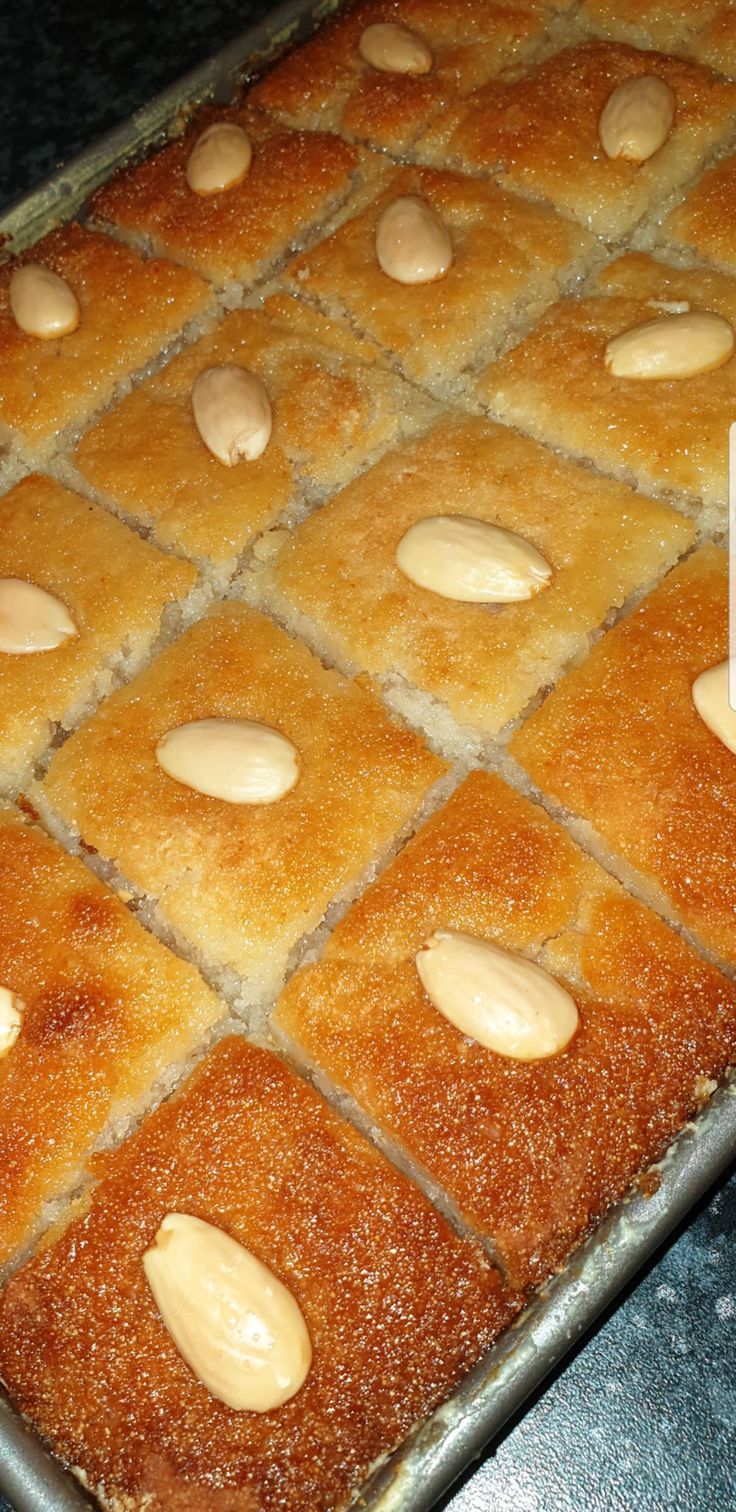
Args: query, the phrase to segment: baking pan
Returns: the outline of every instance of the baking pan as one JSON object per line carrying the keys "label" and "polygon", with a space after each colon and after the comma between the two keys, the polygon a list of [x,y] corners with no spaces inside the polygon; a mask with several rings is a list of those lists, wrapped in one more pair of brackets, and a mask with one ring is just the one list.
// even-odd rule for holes
{"label": "baking pan", "polygon": [[[599,1227],[441,1408],[376,1470],[356,1501],[368,1512],[427,1512],[498,1434],[512,1416],[736,1158],[736,1084],[730,1082],[715,1093],[706,1109],[682,1131],[659,1165]],[[217,55],[188,74],[0,215],[0,234],[7,249],[21,251],[57,224],[80,212],[93,190],[127,159],[166,139],[175,129],[183,111],[210,98],[226,103],[244,76],[257,72],[273,57],[308,33],[334,6],[334,0],[288,0],[263,21],[242,34]],[[72,1512],[92,1505],[79,1483],[63,1469],[0,1394],[0,1487],[18,1512]]]}

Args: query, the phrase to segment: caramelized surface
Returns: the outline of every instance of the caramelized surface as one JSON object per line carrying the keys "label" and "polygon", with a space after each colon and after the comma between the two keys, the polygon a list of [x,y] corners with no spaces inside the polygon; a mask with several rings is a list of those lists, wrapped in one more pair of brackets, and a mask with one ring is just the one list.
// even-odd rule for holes
{"label": "caramelized surface", "polygon": [[[437,384],[456,379],[497,346],[510,323],[531,307],[541,309],[559,295],[559,278],[591,252],[592,239],[545,208],[531,205],[493,185],[430,169],[408,168],[397,171],[374,202],[358,216],[342,225],[333,235],[289,265],[286,276],[292,287],[317,296],[330,312],[346,312],[360,329],[396,356],[411,378]],[[408,195],[423,198],[450,232],[454,261],[447,274],[436,282],[407,286],[395,282],[380,269],[375,252],[376,225],[381,212],[396,198]]]}
{"label": "caramelized surface", "polygon": [[704,724],[692,703],[691,684],[699,673],[728,655],[728,560],[726,552],[708,545],[680,566],[565,679],[513,739],[512,750],[542,788],[592,824],[617,852],[667,895],[677,915],[718,954],[736,963],[736,758]]}
{"label": "caramelized surface", "polygon": [[[163,150],[155,152],[141,163],[119,173],[95,195],[93,204],[96,215],[138,236],[222,286],[232,281],[253,282],[347,198],[360,163],[359,153],[337,137],[323,133],[299,134],[278,127],[246,108],[211,108],[199,112],[187,132]],[[249,172],[239,185],[204,197],[189,190],[185,177],[186,161],[199,134],[214,121],[232,121],[242,126],[252,142],[253,158]]]}
{"label": "caramelized surface", "polygon": [[700,178],[681,204],[668,217],[664,227],[664,236],[668,242],[689,248],[706,261],[716,264],[732,274],[736,271],[736,210],[733,205],[736,192],[736,157],[729,156]]}
{"label": "caramelized surface", "polygon": [[[486,773],[475,772],[351,909],[330,940],[323,963],[305,968],[293,978],[280,998],[276,1022],[441,1182],[472,1221],[491,1235],[515,1285],[526,1287],[542,1281],[659,1152],[703,1094],[701,1078],[719,1075],[736,1049],[736,988],[691,953],[659,919],[628,897],[538,809]],[[574,992],[582,1022],[568,1049],[553,1058],[530,1064],[504,1059],[463,1036],[432,1006],[419,981],[413,955],[436,928],[460,929],[536,958]]]}
{"label": "caramelized surface", "polygon": [[[587,648],[587,635],[639,585],[645,584],[693,541],[693,527],[665,507],[562,461],[533,442],[477,419],[449,418],[412,444],[392,451],[379,464],[309,518],[286,540],[271,577],[274,587],[314,621],[329,647],[374,675],[397,672],[446,702],[457,718],[485,735],[497,733],[571,656]],[[394,552],[410,525],[435,513],[467,515],[518,533],[534,545],[554,569],[551,584],[530,601],[498,606],[454,602],[416,586],[397,568]]]}
{"label": "caramelized surface", "polygon": [[[510,1318],[514,1304],[474,1246],[456,1237],[421,1195],[277,1059],[233,1037],[221,1043],[173,1101],[162,1107],[109,1163],[89,1208],[12,1281],[0,1306],[0,1369],[21,1406],[67,1461],[79,1465],[108,1498],[130,1496],[138,1507],[147,1491],[190,1492],[192,1508],[211,1509],[228,1490],[228,1506],[248,1506],[234,1496],[248,1490],[264,1512],[316,1512],[340,1505],[377,1456],[390,1449],[436,1406]],[[254,1252],[292,1292],[304,1314],[313,1344],[313,1366],[298,1396],[268,1415],[233,1411],[212,1397],[186,1366],[160,1320],[140,1262],[166,1211],[187,1212],[218,1225]]]}
{"label": "caramelized surface", "polygon": [[[409,818],[443,767],[416,736],[401,729],[367,690],[322,667],[300,643],[293,641],[268,620],[241,605],[226,602],[187,632],[128,687],[120,691],[54,756],[44,787],[48,799],[85,840],[116,861],[130,882],[154,894],[166,916],[212,961],[232,967],[271,986],[278,984],[290,950],[304,931],[318,925],[329,899],[362,871]],[[155,759],[155,743],[169,729],[201,718],[242,718],[263,722],[288,737],[300,753],[303,768],[296,786],[281,801],[265,806],[235,806],[200,794],[168,778]]]}
{"label": "caramelized surface", "polygon": [[[305,43],[291,51],[257,83],[249,96],[253,103],[296,126],[312,129],[321,126],[393,151],[406,150],[427,123],[450,101],[468,94],[489,79],[514,66],[543,41],[546,5],[529,0],[496,4],[483,0],[365,0],[342,10]],[[377,72],[361,58],[358,45],[364,28],[382,22],[396,23],[416,33],[429,45],[434,62],[430,72],[419,77]]]}
{"label": "caramelized surface", "polygon": [[184,597],[196,584],[196,573],[190,565],[158,552],[101,509],[47,478],[32,475],[0,499],[0,577],[16,577],[36,584],[62,601],[74,621],[78,634],[53,651],[29,655],[0,654],[0,790],[27,779],[30,762],[41,754],[54,734],[54,724],[78,718],[88,697],[108,691],[109,671],[122,652],[128,662],[140,658],[156,638],[165,607]]}
{"label": "caramelized surface", "polygon": [[[254,536],[308,489],[334,487],[346,481],[373,455],[431,418],[434,406],[381,364],[376,347],[353,338],[349,332],[289,298],[273,297],[259,310],[237,310],[109,413],[84,437],[74,459],[85,477],[143,523],[152,524],[158,539],[198,558],[208,557],[219,565],[232,562]],[[226,468],[207,450],[197,430],[190,405],[193,382],[207,366],[233,363],[245,366],[261,378],[272,402],[274,425],[271,441],[259,461]]]}
{"label": "caramelized surface", "polygon": [[603,35],[627,42],[637,48],[654,48],[677,53],[693,54],[698,38],[710,19],[718,11],[718,0],[582,0],[581,19]]}
{"label": "caramelized surface", "polygon": [[18,995],[26,1005],[20,1036],[0,1065],[0,1268],[30,1236],[43,1205],[67,1186],[89,1146],[113,1113],[131,1107],[167,1066],[188,1054],[223,1010],[194,969],[185,964],[152,938],[113,894],[37,828],[28,826],[14,810],[0,807],[0,984]]}
{"label": "caramelized surface", "polygon": [[[736,129],[736,89],[695,64],[616,43],[593,41],[555,54],[512,82],[494,81],[439,118],[417,145],[423,160],[491,175],[525,194],[548,201],[601,236],[614,238],[632,229],[644,214],[692,176],[707,154]],[[600,144],[597,124],[611,92],[627,79],[653,73],[664,79],[675,93],[677,104],[674,126],[667,142],[652,158],[642,163],[607,158]]]}
{"label": "caramelized surface", "polygon": [[726,522],[728,429],[736,409],[736,359],[732,358],[722,367],[681,381],[640,381],[615,378],[604,367],[605,346],[613,336],[666,313],[667,304],[685,302],[693,309],[717,312],[736,328],[736,281],[717,273],[678,269],[642,254],[631,254],[614,261],[598,276],[600,295],[557,303],[545,314],[531,334],[499,362],[488,367],[477,386],[482,399],[496,413],[554,445],[591,460],[607,471],[622,471],[644,489],[677,491],[714,507],[722,529]]}
{"label": "caramelized surface", "polygon": [[19,436],[26,451],[47,450],[60,430],[80,423],[110,399],[119,383],[161,351],[189,321],[205,309],[211,298],[209,287],[191,273],[160,259],[144,261],[130,248],[72,222],[38,242],[21,261],[39,262],[67,280],[82,308],[78,330],[58,340],[41,340],[23,333],[10,311],[8,290],[15,262],[11,260],[0,268],[0,426]]}

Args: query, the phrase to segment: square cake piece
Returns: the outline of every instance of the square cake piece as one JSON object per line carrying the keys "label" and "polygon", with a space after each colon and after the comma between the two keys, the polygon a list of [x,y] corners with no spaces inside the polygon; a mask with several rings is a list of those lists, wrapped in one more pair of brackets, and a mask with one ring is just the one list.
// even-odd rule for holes
{"label": "square cake piece", "polygon": [[[396,171],[375,201],[324,241],[291,263],[284,274],[289,287],[317,298],[328,314],[348,319],[395,357],[409,376],[443,394],[452,383],[496,353],[511,331],[546,307],[582,269],[594,246],[593,238],[544,207],[532,205],[490,184],[430,169],[406,168]],[[405,196],[422,198],[449,232],[454,259],[446,275],[433,282],[407,285],[390,278],[378,263],[375,244],[377,220],[391,202]]]}
{"label": "square cake piece", "polygon": [[[514,1285],[529,1288],[544,1280],[658,1154],[725,1068],[736,1048],[736,987],[693,953],[657,916],[623,892],[544,812],[495,777],[477,770],[424,826],[339,923],[320,962],[296,973],[281,997],[274,1023],[309,1063],[319,1065],[448,1190],[468,1220],[490,1235]],[[422,985],[414,958],[436,931],[456,931],[531,960],[553,975],[577,1002],[578,1027],[566,1047],[543,1059],[519,1060],[481,1044],[440,1011]]]}
{"label": "square cake piece", "polygon": [[[366,688],[326,669],[300,643],[242,604],[226,601],[188,631],[127,688],[112,696],[91,720],[54,755],[42,796],[86,842],[114,861],[130,883],[156,899],[163,917],[194,946],[209,967],[231,969],[245,976],[244,1001],[261,1000],[279,989],[290,953],[304,933],[317,927],[331,898],[356,882],[407,822],[445,766],[413,734],[399,727]],[[298,781],[279,801],[238,803],[207,796],[167,775],[156,759],[156,743],[176,727],[205,719],[247,720],[273,728],[295,746],[300,764]]]}
{"label": "square cake piece", "polygon": [[[290,124],[306,129],[326,128],[392,152],[405,152],[432,118],[451,100],[463,97],[493,77],[510,70],[542,44],[549,7],[541,3],[495,3],[491,0],[367,0],[343,8],[306,42],[288,52],[251,90],[250,101]],[[420,43],[422,72],[398,73],[376,68],[361,55],[360,42],[366,28],[387,23],[409,31]]]}
{"label": "square cake piece", "polygon": [[[70,730],[96,700],[108,693],[118,673],[134,673],[157,638],[166,609],[186,599],[196,590],[197,574],[192,565],[166,555],[137,536],[101,508],[46,477],[29,476],[0,498],[0,791],[13,789],[28,779],[32,763],[45,751],[58,726]],[[21,654],[7,650],[19,604],[7,598],[9,580],[32,585],[57,599],[70,618],[76,633],[65,634],[54,648]]]}
{"label": "square cake piece", "polygon": [[[184,327],[211,306],[211,288],[191,272],[162,259],[143,260],[134,249],[73,223],[51,233],[20,259],[7,261],[0,269],[0,436],[17,444],[31,459],[44,456],[53,448],[59,432],[70,426],[78,426],[111,398],[119,385],[174,340]],[[25,262],[38,263],[67,281],[79,303],[81,316],[77,329],[62,338],[46,340],[24,333],[10,310],[9,287],[14,270]]]}
{"label": "square cake piece", "polygon": [[[220,287],[251,284],[268,273],[290,251],[342,206],[357,184],[361,166],[371,158],[337,137],[324,132],[301,133],[290,131],[247,107],[207,108],[198,112],[184,135],[111,179],[93,198],[94,215],[190,267]],[[186,177],[187,160],[199,136],[217,121],[240,125],[250,140],[253,156],[247,175],[231,188],[205,195],[190,190]]]}
{"label": "square cake piece", "polygon": [[[421,160],[474,173],[488,174],[528,196],[548,202],[605,238],[619,238],[693,176],[707,155],[736,133],[736,88],[694,63],[612,42],[591,41],[553,55],[510,82],[496,80],[438,118],[416,145]],[[665,80],[677,98],[674,124],[665,144],[645,162],[608,158],[600,143],[599,118],[612,92],[626,80],[652,73]]]}
{"label": "square cake piece", "polygon": [[733,205],[736,192],[736,156],[730,155],[703,175],[689,192],[681,204],[674,209],[664,223],[661,234],[665,243],[678,249],[684,248],[732,275],[736,272],[736,210]]}
{"label": "square cake piece", "polygon": [[[300,505],[306,496],[342,485],[392,442],[429,423],[435,406],[382,363],[377,349],[292,298],[274,296],[261,309],[236,311],[124,400],[85,435],[74,458],[79,471],[109,502],[150,527],[162,543],[231,572],[248,542],[289,505]],[[195,423],[191,401],[192,386],[204,368],[236,363],[255,373],[265,385],[273,408],[273,434],[264,454],[228,468],[206,448]]]}
{"label": "square cake piece", "polygon": [[736,757],[704,723],[693,703],[692,683],[699,674],[728,655],[728,560],[726,552],[708,545],[675,569],[629,618],[617,625],[594,649],[587,661],[568,675],[516,735],[510,749],[542,789],[586,821],[637,875],[640,885],[724,959],[736,964]]}
{"label": "square cake piece", "polygon": [[[585,652],[591,632],[636,589],[647,584],[693,542],[694,527],[667,507],[556,457],[536,443],[480,419],[454,416],[442,420],[416,441],[394,451],[310,517],[285,542],[274,565],[259,577],[269,600],[287,617],[292,605],[312,623],[314,636],[330,655],[385,680],[391,699],[415,718],[431,721],[438,713],[408,688],[407,683],[439,700],[477,739],[496,735],[569,660]],[[527,601],[503,604],[459,602],[414,583],[398,567],[395,553],[406,532],[423,519],[436,515],[470,517],[522,536],[540,552],[553,571],[549,584]]]}
{"label": "square cake piece", "polygon": [[722,531],[727,521],[728,429],[736,413],[736,357],[714,370],[677,380],[640,381],[612,376],[604,364],[608,341],[635,326],[668,314],[691,310],[716,312],[736,328],[736,280],[708,271],[679,269],[643,254],[631,254],[614,261],[598,275],[598,295],[558,303],[544,315],[532,333],[500,361],[490,366],[479,381],[478,392],[491,413],[650,492],[672,494],[691,511],[703,507],[703,524]]}
{"label": "square cake piece", "polygon": [[[183,1506],[209,1512],[325,1512],[344,1505],[374,1464],[435,1408],[510,1320],[516,1306],[478,1246],[456,1235],[420,1193],[277,1058],[231,1036],[215,1049],[174,1098],[155,1112],[132,1139],[106,1161],[102,1182],[82,1207],[11,1281],[0,1304],[0,1370],[19,1406],[64,1460],[75,1467],[108,1507]],[[312,1345],[311,1367],[295,1396],[270,1411],[233,1410],[210,1392],[180,1355],[149,1290],[142,1260],[165,1216],[172,1212],[199,1218],[239,1242],[287,1288],[302,1314]]]}
{"label": "square cake piece", "polygon": [[0,1270],[49,1215],[46,1205],[76,1181],[85,1153],[113,1116],[127,1119],[158,1077],[193,1050],[225,1009],[193,968],[176,957],[144,930],[125,906],[77,860],[11,808],[0,808],[0,987],[12,995],[21,1016],[19,1037],[0,1057]]}

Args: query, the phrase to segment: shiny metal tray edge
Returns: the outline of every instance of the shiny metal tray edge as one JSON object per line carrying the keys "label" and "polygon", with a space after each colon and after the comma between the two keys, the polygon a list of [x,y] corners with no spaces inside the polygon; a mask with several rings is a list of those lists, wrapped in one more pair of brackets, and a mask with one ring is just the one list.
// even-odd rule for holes
{"label": "shiny metal tray edge", "polygon": [[[500,1433],[504,1426],[665,1241],[736,1158],[736,1085],[731,1081],[716,1092],[703,1112],[680,1133],[656,1169],[660,1183],[650,1196],[638,1188],[611,1213],[444,1404],[377,1468],[354,1503],[368,1512],[427,1512]],[[0,212],[2,252],[19,251],[78,212],[95,188],[127,160],[173,133],[181,113],[210,98],[229,101],[239,79],[257,71],[334,9],[338,0],[287,0],[262,21],[233,39],[223,50],[182,77],[122,124],[112,129],[33,190]],[[93,1504],[76,1479],[59,1464],[0,1392],[0,1488],[17,1512],[82,1512]]]}

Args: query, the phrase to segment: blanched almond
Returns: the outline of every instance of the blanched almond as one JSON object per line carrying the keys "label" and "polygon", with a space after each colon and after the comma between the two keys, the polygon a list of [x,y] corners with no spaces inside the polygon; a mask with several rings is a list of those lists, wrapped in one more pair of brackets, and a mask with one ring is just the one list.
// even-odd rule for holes
{"label": "blanched almond", "polygon": [[376,232],[376,253],[380,268],[393,279],[407,286],[435,281],[447,273],[453,261],[452,244],[447,229],[423,200],[409,196],[396,199],[383,212],[378,221]]}
{"label": "blanched almond", "polygon": [[432,53],[424,40],[405,27],[391,23],[378,23],[369,26],[362,32],[359,43],[359,52],[362,58],[378,71],[399,74],[425,74],[431,70],[433,62]]}
{"label": "blanched almond", "polygon": [[25,333],[43,340],[57,339],[72,333],[78,327],[80,320],[80,308],[74,292],[64,279],[41,264],[27,263],[13,272],[9,287],[10,308],[17,324]]}
{"label": "blanched almond", "polygon": [[253,461],[262,455],[269,442],[272,426],[272,412],[269,398],[263,383],[255,374],[237,365],[225,365],[204,370],[195,381],[192,391],[192,404],[195,422],[203,442],[215,457],[226,466],[233,466],[242,459]]}
{"label": "blanched almond", "polygon": [[522,957],[511,954],[488,941],[456,931],[436,931],[415,958],[420,979],[434,1006],[461,1032],[503,1057],[526,1061],[547,1058],[561,1052],[571,1040],[578,1026],[578,1012],[574,1000],[546,971]]}
{"label": "blanched almond", "polygon": [[250,140],[245,131],[235,123],[220,122],[212,125],[201,134],[190,153],[186,166],[186,178],[189,188],[196,194],[207,196],[233,188],[245,178],[251,166],[252,150]]}
{"label": "blanched almond", "polygon": [[0,578],[0,652],[12,655],[25,655],[53,650],[77,634],[77,629],[63,603],[52,594],[22,579]]}
{"label": "blanched almond", "polygon": [[0,986],[0,1060],[9,1053],[18,1038],[22,1026],[23,1012],[25,1006],[20,998],[6,987]]}
{"label": "blanched almond", "polygon": [[606,155],[611,159],[621,158],[635,162],[642,162],[652,157],[664,144],[670,134],[674,120],[676,101],[673,91],[664,79],[655,75],[645,75],[622,82],[610,95],[602,112],[599,123],[599,137]]}
{"label": "blanched almond", "polygon": [[160,767],[174,780],[204,795],[234,804],[266,805],[278,801],[296,785],[300,771],[300,759],[296,748],[281,734],[265,725],[245,720],[205,719],[186,724],[169,731],[157,744],[156,757]]}
{"label": "blanched almond", "polygon": [[686,313],[670,315],[635,326],[609,341],[605,353],[605,365],[614,377],[641,380],[680,380],[721,367],[730,358],[734,347],[734,332],[728,321],[716,313],[691,311]]}
{"label": "blanched almond", "polygon": [[308,1330],[299,1306],[289,1291],[258,1258],[219,1228],[191,1215],[173,1212],[164,1217],[151,1248],[143,1255],[144,1272],[163,1321],[182,1357],[211,1394],[235,1410],[270,1412],[294,1396],[305,1382],[311,1363],[312,1351]]}
{"label": "blanched almond", "polygon": [[729,661],[725,660],[702,672],[694,681],[692,687],[692,697],[695,708],[708,729],[732,752],[736,754],[736,712],[729,703]]}
{"label": "blanched almond", "polygon": [[403,574],[417,585],[449,599],[464,602],[499,603],[528,600],[547,585],[551,576],[551,568],[536,547],[517,534],[483,521],[463,516],[437,516],[418,521],[404,534],[396,550],[396,562]]}

